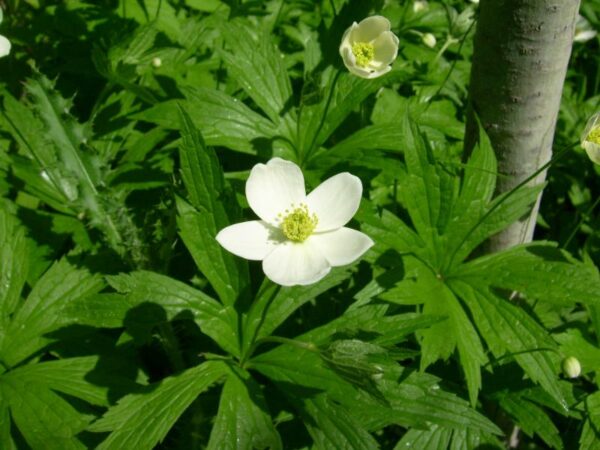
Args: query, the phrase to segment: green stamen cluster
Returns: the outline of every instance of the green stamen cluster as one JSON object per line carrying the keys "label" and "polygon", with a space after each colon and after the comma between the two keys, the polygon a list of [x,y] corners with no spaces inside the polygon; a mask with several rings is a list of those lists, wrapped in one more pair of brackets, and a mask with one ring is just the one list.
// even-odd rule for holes
{"label": "green stamen cluster", "polygon": [[317,215],[309,213],[308,208],[305,204],[301,204],[298,208],[294,208],[290,213],[289,210],[284,211],[287,215],[282,219],[281,228],[285,237],[294,242],[303,242],[312,234],[318,223]]}
{"label": "green stamen cluster", "polygon": [[366,67],[374,58],[375,49],[373,45],[368,43],[357,42],[352,45],[352,51],[354,55],[356,60],[356,64],[361,67]]}
{"label": "green stamen cluster", "polygon": [[598,145],[600,145],[600,126],[596,126],[591,130],[587,136],[586,140]]}

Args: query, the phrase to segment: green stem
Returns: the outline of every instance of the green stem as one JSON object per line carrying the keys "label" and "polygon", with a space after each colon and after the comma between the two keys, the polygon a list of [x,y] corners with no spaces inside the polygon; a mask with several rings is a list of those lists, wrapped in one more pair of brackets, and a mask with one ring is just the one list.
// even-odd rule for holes
{"label": "green stem", "polygon": [[583,223],[586,218],[591,214],[598,204],[600,204],[600,197],[598,197],[594,203],[592,205],[581,217],[577,224],[571,232],[569,236],[565,242],[562,247],[566,249]]}
{"label": "green stem", "polygon": [[315,149],[316,143],[318,136],[322,129],[326,120],[327,115],[335,90],[341,71],[338,69],[335,74],[331,86],[329,93],[321,119],[318,127],[312,139],[311,144],[308,148],[308,150],[301,160],[301,166],[304,166],[305,162],[309,161],[310,157]]}
{"label": "green stem", "polygon": [[159,325],[159,332],[163,342],[170,363],[174,372],[177,373],[183,370],[185,366],[182,356],[177,344],[177,340],[171,322],[165,322],[160,324]]}
{"label": "green stem", "polygon": [[269,298],[265,306],[262,310],[259,322],[255,328],[254,332],[246,351],[242,355],[240,359],[240,366],[244,367],[245,363],[251,356],[255,350],[258,344],[257,341],[260,330],[264,323],[266,316],[271,305],[279,293],[281,289],[281,285],[277,285],[274,291]]}
{"label": "green stem", "polygon": [[549,167],[566,153],[579,144],[579,141],[569,146],[564,148],[553,156],[550,160],[521,182],[505,194],[504,197],[485,213],[469,231],[458,246],[454,250],[449,262],[448,267],[452,267],[457,252],[471,235],[492,213],[508,198],[531,181],[535,179],[538,175]]}
{"label": "green stem", "polygon": [[318,347],[311,342],[304,342],[296,340],[278,336],[268,336],[257,340],[256,344],[259,345],[263,343],[273,342],[282,344],[286,345],[290,345],[301,349],[310,351],[315,353],[319,353]]}

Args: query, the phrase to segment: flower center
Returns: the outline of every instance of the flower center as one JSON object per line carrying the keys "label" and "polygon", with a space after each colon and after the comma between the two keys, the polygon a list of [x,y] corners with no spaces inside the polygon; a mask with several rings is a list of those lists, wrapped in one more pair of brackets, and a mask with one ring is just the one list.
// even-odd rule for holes
{"label": "flower center", "polygon": [[[309,214],[308,207],[304,204],[302,204],[298,207],[294,208],[290,213],[289,209],[285,211],[286,214],[283,218],[281,224],[281,228],[284,235],[290,240],[296,242],[303,242],[312,234],[318,223],[318,219],[316,214]],[[278,217],[282,217],[281,213]]]}
{"label": "flower center", "polygon": [[600,126],[596,126],[591,130],[587,136],[586,140],[598,145],[600,145]]}
{"label": "flower center", "polygon": [[373,45],[369,43],[357,42],[352,45],[352,51],[355,57],[357,65],[361,67],[366,67],[374,58],[375,49]]}

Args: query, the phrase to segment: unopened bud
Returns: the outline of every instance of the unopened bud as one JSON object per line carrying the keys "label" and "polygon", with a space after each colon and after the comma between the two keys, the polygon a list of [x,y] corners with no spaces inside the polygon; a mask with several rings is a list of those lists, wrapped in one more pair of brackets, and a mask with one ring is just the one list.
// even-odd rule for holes
{"label": "unopened bud", "polygon": [[422,36],[422,40],[425,45],[431,48],[435,47],[437,42],[436,37],[431,33],[426,33]]}
{"label": "unopened bud", "polygon": [[154,68],[158,68],[162,66],[162,62],[161,58],[157,57],[154,57],[151,62],[151,63]]}
{"label": "unopened bud", "polygon": [[577,378],[581,373],[581,365],[578,359],[572,356],[569,356],[563,360],[562,365],[562,369],[565,376],[569,378]]}
{"label": "unopened bud", "polygon": [[416,13],[426,10],[428,7],[427,1],[419,0],[413,2],[413,12]]}

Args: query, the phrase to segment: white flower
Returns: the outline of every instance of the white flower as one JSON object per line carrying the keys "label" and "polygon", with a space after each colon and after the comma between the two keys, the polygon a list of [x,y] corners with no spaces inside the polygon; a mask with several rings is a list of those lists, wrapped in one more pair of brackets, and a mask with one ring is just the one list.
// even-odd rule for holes
{"label": "white flower", "polygon": [[151,60],[151,64],[154,68],[158,68],[162,66],[162,61],[160,57],[155,57]]}
{"label": "white flower", "polygon": [[[1,35],[0,36],[0,57],[7,56],[10,52],[11,48],[11,44],[9,40],[8,39]],[[1,7],[0,9],[0,24],[1,24],[3,20],[3,15]]]}
{"label": "white flower", "polygon": [[413,4],[413,12],[416,13],[426,10],[428,8],[428,4],[427,1],[423,0],[415,0]]}
{"label": "white flower", "polygon": [[228,226],[217,234],[216,239],[226,249],[236,255],[251,260],[262,260],[263,271],[270,280],[283,286],[304,285],[315,283],[327,275],[332,267],[347,265],[360,258],[374,243],[366,234],[343,226],[351,219],[358,209],[362,193],[362,184],[359,178],[348,173],[340,173],[326,180],[306,196],[303,174],[297,164],[275,157],[266,164],[254,165],[246,184],[246,195],[249,205],[261,220],[249,221]]}
{"label": "white flower", "polygon": [[435,47],[437,42],[436,37],[431,33],[426,33],[422,36],[422,40],[425,45],[431,48]]}
{"label": "white flower", "polygon": [[343,36],[339,51],[346,67],[351,73],[363,78],[376,78],[390,71],[392,62],[396,59],[399,42],[398,38],[390,31],[391,27],[389,20],[381,16],[371,16],[358,23],[354,22],[351,27],[346,30]]}
{"label": "white flower", "polygon": [[6,38],[4,36],[0,35],[0,57],[2,57],[6,56],[10,53],[11,47],[11,45],[10,41]]}
{"label": "white flower", "polygon": [[591,25],[587,19],[581,15],[578,15],[575,27],[575,33],[573,39],[574,42],[585,42],[590,40],[594,38],[597,34],[596,30],[592,29]]}
{"label": "white flower", "polygon": [[590,118],[582,135],[581,144],[587,153],[589,158],[596,164],[600,164],[600,113],[597,113]]}

